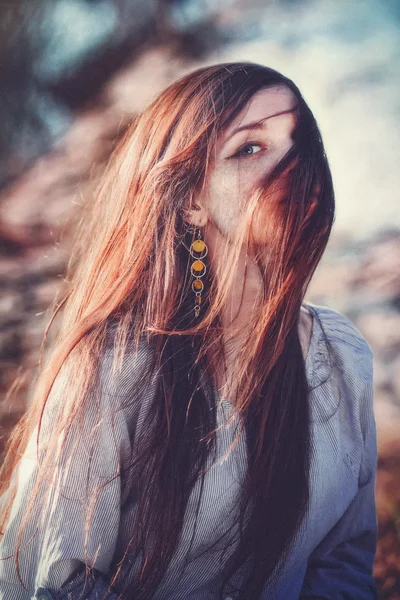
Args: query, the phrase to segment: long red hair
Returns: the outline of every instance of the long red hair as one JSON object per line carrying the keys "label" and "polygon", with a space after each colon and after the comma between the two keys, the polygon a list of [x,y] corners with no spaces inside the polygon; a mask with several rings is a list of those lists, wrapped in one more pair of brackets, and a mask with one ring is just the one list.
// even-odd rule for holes
{"label": "long red hair", "polygon": [[[216,436],[215,415],[208,407],[216,402],[213,385],[214,369],[223,354],[221,312],[243,243],[254,250],[264,284],[262,300],[247,326],[246,337],[236,368],[238,387],[235,406],[247,435],[248,468],[240,499],[241,540],[224,565],[222,592],[234,593],[227,585],[229,578],[246,562],[248,575],[237,597],[256,600],[266,583],[278,574],[307,508],[309,497],[310,442],[307,382],[298,331],[300,308],[308,285],[326,247],[334,218],[334,194],[330,170],[317,124],[295,83],[276,71],[255,63],[213,64],[196,70],[170,85],[144,112],[135,117],[113,153],[93,197],[88,199],[76,228],[72,254],[67,268],[65,293],[45,333],[43,345],[56,313],[63,316],[45,363],[38,376],[29,407],[10,435],[0,473],[0,492],[8,494],[0,525],[2,532],[6,526],[15,491],[14,471],[33,434],[37,435],[38,479],[21,527],[21,534],[36,505],[44,502],[43,484],[49,484],[60,450],[59,444],[73,422],[82,420],[87,403],[98,403],[99,359],[108,347],[113,349],[115,378],[127,351],[132,353],[141,339],[154,351],[145,376],[156,372],[160,383],[153,407],[157,425],[146,430],[146,443],[135,443],[135,468],[140,478],[138,522],[132,533],[132,541],[141,540],[143,557],[140,581],[118,582],[117,574],[110,583],[128,598],[152,599],[178,543],[190,490],[202,473]],[[216,138],[260,88],[274,85],[285,85],[295,93],[297,122],[291,149],[253,194],[234,245],[220,249],[225,267],[218,275],[209,268],[200,318],[194,319],[190,271],[189,238],[184,217],[196,191],[205,185]],[[268,252],[253,245],[252,222],[260,204],[269,202]],[[41,423],[51,413],[51,426],[40,443]],[[277,202],[271,199],[283,180],[287,183]],[[163,485],[169,475],[174,478],[180,477],[174,486]],[[145,532],[155,533],[154,548]],[[94,557],[88,557],[88,565],[94,565]]]}

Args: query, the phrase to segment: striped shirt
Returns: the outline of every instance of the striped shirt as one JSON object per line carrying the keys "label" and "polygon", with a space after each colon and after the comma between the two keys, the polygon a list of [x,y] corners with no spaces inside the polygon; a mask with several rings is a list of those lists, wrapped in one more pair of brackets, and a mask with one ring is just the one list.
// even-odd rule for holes
{"label": "striped shirt", "polygon": [[[293,600],[316,597],[329,599],[350,598],[357,600],[378,599],[377,588],[372,575],[377,539],[375,484],[377,461],[377,438],[373,404],[373,354],[370,346],[356,326],[344,315],[326,306],[307,303],[313,319],[310,343],[305,363],[309,393],[311,428],[310,504],[280,577],[274,586],[266,584],[261,600]],[[89,457],[85,444],[80,450],[80,461],[72,461],[67,470],[61,462],[59,475],[63,493],[52,492],[45,519],[34,538],[19,557],[20,573],[29,590],[21,587],[15,570],[15,557],[0,561],[0,600],[63,599],[73,600],[81,596],[74,582],[64,589],[63,584],[85,560],[85,492],[90,478],[98,483],[114,476],[117,468],[128,465],[132,457],[133,440],[145,423],[152,392],[146,393],[136,411],[121,410],[108,418],[120,398],[130,391],[129,368],[116,381],[110,377],[111,355],[105,355],[104,372],[108,391],[101,400],[103,417],[96,443],[96,452]],[[227,540],[218,541],[235,519],[238,499],[246,468],[245,433],[241,436],[229,458],[225,455],[237,432],[237,420],[235,414],[233,420],[218,431],[216,439],[217,455],[209,459],[194,539],[192,535],[200,481],[195,486],[189,499],[181,540],[153,600],[217,600],[220,580],[219,560]],[[102,489],[95,506],[88,543],[89,556],[100,547],[95,566],[99,577],[95,586],[98,592],[109,587],[103,583],[110,580],[130,538],[136,509],[132,480],[117,478]],[[0,559],[12,553],[15,543],[15,535],[36,477],[34,435],[22,460],[18,475],[18,489],[11,516],[0,546]],[[228,400],[220,397],[217,392],[217,424],[222,424],[233,409]],[[101,598],[95,589],[84,598]],[[137,574],[139,563],[131,566],[132,577]],[[29,528],[22,541],[27,540],[34,531]],[[213,553],[201,552],[215,543]]]}

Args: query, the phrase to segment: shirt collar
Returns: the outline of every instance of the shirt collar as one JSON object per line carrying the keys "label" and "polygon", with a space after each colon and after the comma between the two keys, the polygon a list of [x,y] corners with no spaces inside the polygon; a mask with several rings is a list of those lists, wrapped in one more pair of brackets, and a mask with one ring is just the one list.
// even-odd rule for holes
{"label": "shirt collar", "polygon": [[340,400],[340,390],[337,380],[334,376],[332,359],[328,346],[328,341],[319,315],[314,305],[307,303],[307,307],[312,312],[313,318],[312,330],[309,348],[306,360],[306,370],[311,410],[311,420],[325,420],[331,417],[337,410]]}

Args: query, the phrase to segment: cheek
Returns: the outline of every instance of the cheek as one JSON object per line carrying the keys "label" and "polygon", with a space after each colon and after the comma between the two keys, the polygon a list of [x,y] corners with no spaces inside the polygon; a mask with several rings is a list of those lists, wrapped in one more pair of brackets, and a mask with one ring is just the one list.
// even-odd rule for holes
{"label": "cheek", "polygon": [[228,164],[219,163],[210,174],[209,183],[209,195],[208,204],[210,217],[214,219],[218,226],[226,224],[222,229],[226,230],[229,223],[229,229],[236,228],[239,218],[243,210],[252,191],[266,173],[268,169],[264,161],[249,161],[235,162],[236,163]]}
{"label": "cheek", "polygon": [[[273,167],[268,160],[253,160],[237,162],[230,164],[219,163],[212,171],[209,176],[209,190],[207,205],[210,220],[217,226],[219,230],[226,234],[234,233],[238,229],[243,212],[248,204],[248,200],[252,192]],[[253,223],[255,239],[260,242],[265,242],[265,228],[271,217],[270,212],[271,204],[278,205],[284,193],[280,188],[284,182],[281,181],[268,196],[256,208]]]}
{"label": "cheek", "polygon": [[250,190],[249,183],[243,172],[238,169],[217,169],[211,174],[209,182],[208,206],[209,216],[211,220],[215,222],[219,229],[225,233],[234,232],[238,225],[243,207]]}
{"label": "cheek", "polygon": [[283,175],[280,180],[274,183],[266,196],[261,199],[253,218],[251,228],[252,229],[254,242],[261,245],[267,244],[272,241],[281,230],[283,222],[286,222],[286,208],[285,199],[289,190],[289,178]]}

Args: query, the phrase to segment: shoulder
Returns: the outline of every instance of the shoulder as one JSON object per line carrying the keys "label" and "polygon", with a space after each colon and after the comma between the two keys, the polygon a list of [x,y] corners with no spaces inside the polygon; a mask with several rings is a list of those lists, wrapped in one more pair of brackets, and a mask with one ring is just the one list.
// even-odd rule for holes
{"label": "shoulder", "polygon": [[[311,304],[311,309],[318,322],[317,335],[318,353],[323,356],[323,363],[328,373],[324,380],[328,385],[324,392],[313,396],[314,403],[318,404],[319,414],[326,416],[336,415],[339,434],[341,438],[340,443],[351,466],[358,474],[360,483],[367,481],[376,468],[377,445],[376,441],[377,437],[374,410],[373,351],[369,343],[360,330],[348,316],[328,306]],[[361,453],[363,457],[361,464]]]}
{"label": "shoulder", "polygon": [[127,338],[121,337],[116,324],[108,329],[105,343],[98,357],[98,367],[97,376],[94,383],[95,394],[101,399],[103,410],[108,408],[112,414],[121,413],[121,418],[125,418],[131,431],[135,429],[135,425],[142,411],[146,410],[154,396],[156,388],[157,374],[154,361],[155,355],[153,345],[142,335],[138,340],[134,340],[132,332],[128,332]]}
{"label": "shoulder", "polygon": [[326,357],[332,366],[336,366],[344,372],[349,372],[354,377],[369,381],[372,377],[373,359],[373,351],[369,343],[361,331],[355,324],[352,319],[341,312],[325,305],[311,304],[307,304],[312,308],[313,315],[317,317],[323,339],[322,342]]}
{"label": "shoulder", "polygon": [[142,334],[136,341],[132,331],[123,332],[119,330],[116,323],[109,327],[103,347],[99,357],[99,367],[100,381],[103,385],[107,384],[121,392],[126,391],[132,386],[140,384],[141,379],[148,375],[154,358],[154,352],[152,344]]}

